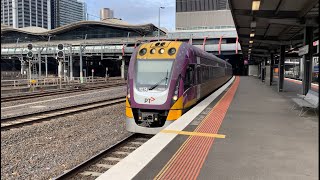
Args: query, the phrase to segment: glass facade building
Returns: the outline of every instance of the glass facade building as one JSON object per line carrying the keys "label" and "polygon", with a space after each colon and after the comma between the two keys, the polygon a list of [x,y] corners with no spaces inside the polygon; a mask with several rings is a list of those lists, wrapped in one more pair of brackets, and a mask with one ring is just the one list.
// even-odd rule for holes
{"label": "glass facade building", "polygon": [[52,29],[66,25],[72,23],[79,21],[87,20],[87,10],[86,3],[75,0],[51,0],[51,5],[52,9],[51,12],[52,18],[51,25]]}
{"label": "glass facade building", "polygon": [[176,30],[195,30],[218,29],[222,29],[235,28],[231,13],[228,4],[228,0],[176,0]]}
{"label": "glass facade building", "polygon": [[51,18],[50,13],[51,11],[50,0],[1,0],[1,24],[3,24],[14,27],[15,28],[20,28],[32,26],[44,28],[49,29],[51,29]]}
{"label": "glass facade building", "polygon": [[203,11],[223,10],[229,9],[228,0],[176,0],[176,12],[186,12]]}

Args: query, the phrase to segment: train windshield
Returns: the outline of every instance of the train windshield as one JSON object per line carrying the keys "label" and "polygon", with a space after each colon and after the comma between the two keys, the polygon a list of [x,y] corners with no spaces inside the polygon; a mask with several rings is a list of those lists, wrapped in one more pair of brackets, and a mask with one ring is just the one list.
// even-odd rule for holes
{"label": "train windshield", "polygon": [[171,60],[138,60],[136,66],[136,71],[135,84],[136,88],[140,91],[149,91],[153,90],[158,91],[162,91],[166,90],[170,81],[171,74],[173,62],[175,61]]}

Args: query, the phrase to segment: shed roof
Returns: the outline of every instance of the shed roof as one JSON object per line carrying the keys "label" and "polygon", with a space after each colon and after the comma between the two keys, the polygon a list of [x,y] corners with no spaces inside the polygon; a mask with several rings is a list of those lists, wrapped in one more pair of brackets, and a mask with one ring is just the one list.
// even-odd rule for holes
{"label": "shed roof", "polygon": [[[65,25],[51,30],[47,30],[42,28],[36,27],[16,28],[4,25],[1,25],[1,34],[5,34],[5,33],[14,31],[34,35],[47,35],[58,34],[63,32],[68,31],[81,27],[85,27],[89,26],[98,25],[109,27],[124,29],[129,29],[137,32],[140,34],[147,34],[148,32],[157,30],[157,27],[150,23],[148,24],[133,25],[121,20],[117,19],[105,19],[107,20],[99,21],[81,21]],[[165,33],[165,32],[161,30],[161,31]]]}
{"label": "shed roof", "polygon": [[[290,44],[293,47],[301,46],[303,42],[304,26],[314,26],[314,39],[318,39],[317,33],[319,30],[319,25],[317,20],[319,17],[319,11],[318,13],[319,4],[318,0],[260,0],[260,8],[256,11],[252,11],[252,4],[253,0],[228,0],[237,31],[243,53],[247,58],[248,54],[248,49],[251,48],[251,56],[261,57],[270,56],[269,52],[277,52],[279,49],[279,45],[289,45],[286,47],[290,48]],[[254,32],[254,37],[250,37],[250,33]],[[250,45],[249,41],[253,41],[252,45]]]}

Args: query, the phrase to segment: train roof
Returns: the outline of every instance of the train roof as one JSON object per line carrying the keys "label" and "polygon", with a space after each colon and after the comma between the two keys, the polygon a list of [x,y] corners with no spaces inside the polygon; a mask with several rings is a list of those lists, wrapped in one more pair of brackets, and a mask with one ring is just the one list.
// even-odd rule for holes
{"label": "train roof", "polygon": [[[218,57],[203,50],[197,47],[184,42],[184,43],[189,45],[189,46],[193,51],[195,54],[195,55],[205,58],[210,59],[214,59],[216,61],[223,63],[227,62],[226,61]],[[227,63],[229,64],[228,61]]]}

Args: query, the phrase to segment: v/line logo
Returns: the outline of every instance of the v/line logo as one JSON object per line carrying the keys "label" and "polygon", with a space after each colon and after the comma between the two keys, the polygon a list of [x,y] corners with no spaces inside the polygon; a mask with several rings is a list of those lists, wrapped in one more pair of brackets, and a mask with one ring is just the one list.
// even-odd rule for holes
{"label": "v/line logo", "polygon": [[149,103],[149,104],[156,99],[152,97],[149,98],[145,98],[144,103]]}

